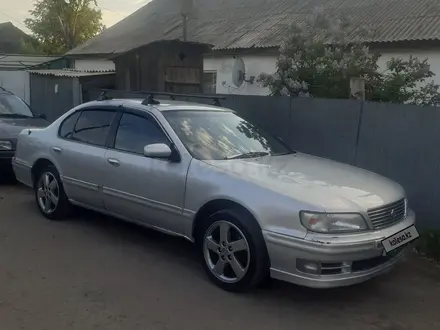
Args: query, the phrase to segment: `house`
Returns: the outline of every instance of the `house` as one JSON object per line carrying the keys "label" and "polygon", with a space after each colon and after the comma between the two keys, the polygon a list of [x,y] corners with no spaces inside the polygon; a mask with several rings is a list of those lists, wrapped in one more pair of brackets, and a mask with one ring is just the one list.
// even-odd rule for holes
{"label": "house", "polygon": [[203,92],[203,54],[209,51],[211,46],[206,44],[187,42],[176,40],[160,40],[129,51],[115,57],[114,61],[116,69],[116,88],[120,90],[169,92],[190,94]]}
{"label": "house", "polygon": [[[204,55],[205,89],[212,88],[218,93],[267,95],[268,90],[249,80],[238,87],[233,84],[233,70],[236,60],[242,59],[247,77],[256,76],[263,72],[270,73],[275,71],[279,47],[291,22],[301,22],[318,7],[327,13],[351,17],[354,30],[361,26],[375,30],[374,38],[367,40],[371,48],[382,53],[379,64],[383,69],[387,60],[393,57],[407,57],[411,55],[421,58],[428,58],[431,65],[431,70],[436,74],[435,81],[440,84],[440,0],[255,0],[192,0],[191,8],[185,8],[189,13],[186,20],[182,19],[182,0],[153,0],[143,7],[117,24],[104,31],[99,35],[67,53],[69,58],[81,58],[111,65],[107,58],[159,40],[182,39],[185,29],[189,41],[215,45],[210,53]],[[187,22],[184,30],[183,21]]]}
{"label": "house", "polygon": [[31,44],[35,43],[35,40],[24,32],[18,28],[14,26],[11,22],[0,23],[0,53],[22,53],[24,49],[25,44]]}

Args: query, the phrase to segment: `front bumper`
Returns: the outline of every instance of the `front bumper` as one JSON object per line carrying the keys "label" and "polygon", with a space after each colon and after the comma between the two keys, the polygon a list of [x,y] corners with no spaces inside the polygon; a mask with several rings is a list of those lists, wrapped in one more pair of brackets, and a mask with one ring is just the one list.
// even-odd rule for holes
{"label": "front bumper", "polygon": [[[401,222],[393,226],[377,231],[368,232],[360,234],[332,236],[328,235],[307,235],[305,239],[296,238],[273,232],[263,231],[271,263],[270,273],[273,278],[304,286],[316,288],[327,288],[351,285],[362,282],[389,271],[403,257],[404,251],[402,250],[383,256],[382,240],[410,226],[415,223],[415,214],[409,210],[407,217]],[[297,264],[301,260],[315,261],[321,265],[321,274],[317,275],[299,271]]]}

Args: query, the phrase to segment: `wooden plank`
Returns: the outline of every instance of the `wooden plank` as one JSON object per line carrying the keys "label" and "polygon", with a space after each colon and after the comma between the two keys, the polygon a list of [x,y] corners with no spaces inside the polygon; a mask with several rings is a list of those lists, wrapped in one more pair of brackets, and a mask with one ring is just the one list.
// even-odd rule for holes
{"label": "wooden plank", "polygon": [[177,83],[200,84],[201,80],[200,79],[200,68],[196,67],[179,67],[176,66],[172,67],[166,67],[166,75],[165,80],[169,83]]}

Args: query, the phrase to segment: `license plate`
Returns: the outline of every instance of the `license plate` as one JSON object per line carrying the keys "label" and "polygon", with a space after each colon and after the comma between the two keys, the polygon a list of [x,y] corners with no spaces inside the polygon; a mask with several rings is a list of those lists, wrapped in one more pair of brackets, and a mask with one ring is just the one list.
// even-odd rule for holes
{"label": "license plate", "polygon": [[415,226],[413,225],[383,240],[382,243],[385,252],[388,253],[413,241],[419,238],[419,234]]}

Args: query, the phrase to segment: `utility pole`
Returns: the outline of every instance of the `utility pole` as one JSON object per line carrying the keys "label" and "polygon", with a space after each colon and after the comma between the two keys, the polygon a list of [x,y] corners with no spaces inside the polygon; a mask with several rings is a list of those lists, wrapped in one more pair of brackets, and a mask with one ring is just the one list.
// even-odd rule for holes
{"label": "utility pole", "polygon": [[193,0],[180,0],[181,2],[181,7],[182,25],[183,41],[188,41],[188,16],[191,14],[193,6]]}
{"label": "utility pole", "polygon": [[183,25],[183,41],[187,42],[187,14],[182,13]]}

